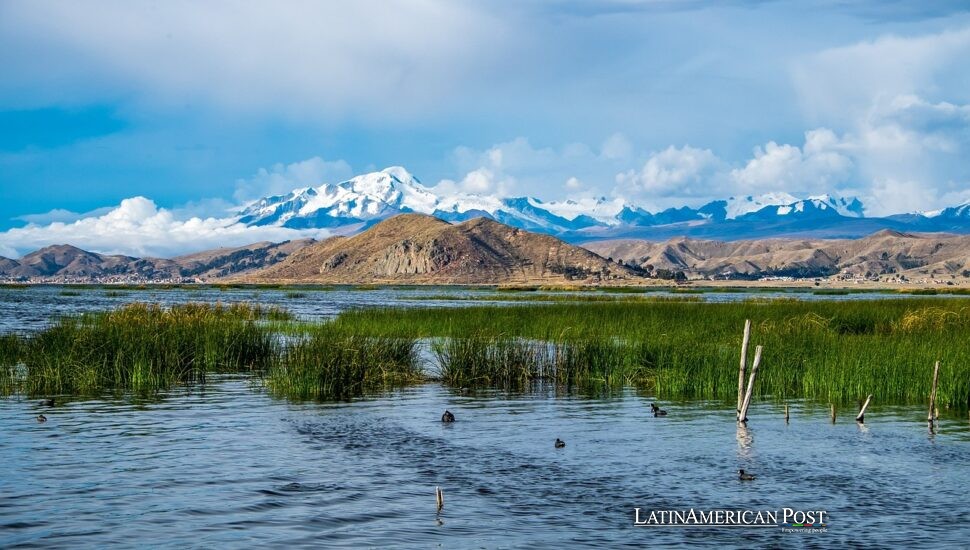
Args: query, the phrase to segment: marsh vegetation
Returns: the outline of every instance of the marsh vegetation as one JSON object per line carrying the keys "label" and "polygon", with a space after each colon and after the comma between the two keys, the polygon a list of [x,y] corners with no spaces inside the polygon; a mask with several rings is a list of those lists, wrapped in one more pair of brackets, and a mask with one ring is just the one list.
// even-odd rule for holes
{"label": "marsh vegetation", "polygon": [[853,403],[872,393],[881,404],[917,404],[927,400],[933,362],[940,359],[939,407],[965,409],[970,402],[970,299],[911,298],[845,302],[753,299],[730,303],[706,303],[691,297],[633,297],[601,300],[557,301],[448,308],[373,308],[346,311],[331,321],[309,322],[291,318],[284,310],[241,304],[231,306],[192,304],[164,307],[136,303],[112,311],[59,318],[37,334],[0,336],[0,391],[38,394],[85,394],[121,390],[150,392],[176,384],[201,383],[212,372],[251,372],[274,394],[297,399],[340,400],[434,378],[456,388],[497,388],[519,392],[534,383],[551,383],[568,390],[597,391],[631,386],[668,398],[730,400],[736,397],[738,356],[744,319],[753,320],[752,343],[765,346],[755,396],[777,400],[807,398],[824,402]]}

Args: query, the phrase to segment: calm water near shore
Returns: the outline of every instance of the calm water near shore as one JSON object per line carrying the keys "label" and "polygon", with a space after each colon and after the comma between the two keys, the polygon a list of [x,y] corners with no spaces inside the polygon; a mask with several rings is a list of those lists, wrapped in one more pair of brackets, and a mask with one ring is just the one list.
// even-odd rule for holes
{"label": "calm water near shore", "polygon": [[[872,409],[864,427],[845,417],[832,426],[825,410],[796,403],[787,426],[777,405],[756,405],[747,432],[737,432],[731,409],[708,403],[664,403],[671,416],[657,419],[648,414],[650,398],[629,393],[609,399],[557,397],[541,391],[521,396],[462,396],[432,383],[376,398],[341,404],[294,404],[270,398],[248,380],[224,376],[202,390],[174,390],[155,402],[83,399],[44,409],[33,400],[12,398],[0,402],[0,465],[0,546],[73,547],[243,547],[252,545],[374,547],[391,545],[459,547],[674,546],[698,542],[726,546],[845,547],[853,543],[873,546],[960,547],[968,540],[966,488],[970,486],[970,427],[965,420],[946,419],[936,435],[929,435],[919,409]],[[633,527],[636,507],[645,511],[673,509],[825,509],[829,514],[826,533],[784,533],[780,529]],[[436,514],[433,487],[443,487],[446,507]],[[438,418],[445,408],[454,411],[459,421],[444,426]],[[754,482],[737,481],[738,467],[759,475]],[[42,411],[50,420],[40,425],[33,417]],[[557,436],[568,443],[564,449],[552,448]]]}
{"label": "calm water near shore", "polygon": [[[970,420],[945,414],[935,435],[928,432],[923,408],[871,406],[864,426],[851,420],[855,411],[842,411],[833,426],[827,407],[793,401],[790,424],[785,422],[780,404],[756,402],[747,429],[738,430],[731,405],[702,401],[661,403],[671,414],[657,419],[648,413],[653,397],[630,391],[598,398],[563,395],[542,386],[526,394],[464,393],[431,383],[348,403],[295,403],[270,397],[256,381],[240,376],[213,376],[205,387],[175,388],[149,401],[128,398],[70,399],[48,408],[17,394],[0,400],[0,547],[238,547],[267,546],[500,548],[685,546],[698,543],[726,547],[965,547],[970,537],[966,491],[970,484]],[[203,288],[140,290],[82,289],[63,295],[65,287],[0,288],[0,332],[38,330],[57,315],[106,309],[137,300],[162,303],[255,301],[283,306],[304,319],[329,318],[349,308],[380,306],[457,307],[494,302],[492,290],[442,288],[308,291]],[[635,508],[644,515],[661,510],[827,510],[825,533],[788,533],[779,528],[635,527]],[[758,292],[697,295],[711,301],[792,295]],[[880,294],[797,295],[806,299],[879,299]],[[444,489],[445,509],[435,511],[434,487]],[[739,467],[758,475],[755,481],[737,481]],[[457,414],[454,425],[438,421],[445,408]],[[553,448],[556,437],[567,441],[564,449]],[[444,294],[468,299],[439,299]]]}

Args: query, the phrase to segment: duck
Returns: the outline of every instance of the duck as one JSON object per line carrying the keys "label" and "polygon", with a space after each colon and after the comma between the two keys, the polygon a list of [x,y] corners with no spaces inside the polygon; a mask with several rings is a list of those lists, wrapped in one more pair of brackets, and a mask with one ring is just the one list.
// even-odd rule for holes
{"label": "duck", "polygon": [[51,398],[47,399],[44,399],[39,402],[39,405],[44,406],[49,406],[47,407],[54,406],[55,404],[55,398]]}
{"label": "duck", "polygon": [[742,481],[748,481],[753,480],[757,477],[755,475],[748,473],[746,473],[743,469],[739,469],[738,472],[738,479]]}
{"label": "duck", "polygon": [[557,438],[554,445],[556,449],[557,448],[564,448],[566,444],[564,444],[566,443],[558,438]]}
{"label": "duck", "polygon": [[454,422],[455,418],[454,414],[447,410],[446,410],[442,416],[440,421],[447,423]]}
{"label": "duck", "polygon": [[47,421],[47,417],[45,415],[41,414],[37,416],[36,419],[38,422],[42,423]]}
{"label": "duck", "polygon": [[664,410],[659,408],[655,403],[651,403],[651,408],[653,413],[655,417],[660,416],[666,416],[668,413]]}

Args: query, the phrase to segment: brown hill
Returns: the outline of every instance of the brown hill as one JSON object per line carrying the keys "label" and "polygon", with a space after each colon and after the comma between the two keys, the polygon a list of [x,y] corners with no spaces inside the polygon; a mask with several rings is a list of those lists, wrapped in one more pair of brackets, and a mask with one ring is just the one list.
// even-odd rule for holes
{"label": "brown hill", "polygon": [[281,263],[246,278],[251,281],[269,281],[343,283],[412,283],[471,284],[593,282],[639,278],[632,270],[618,265],[582,248],[570,245],[553,237],[517,229],[486,218],[479,218],[454,225],[430,216],[418,214],[404,214],[386,220],[353,237],[335,237],[298,251]]}
{"label": "brown hill", "polygon": [[682,270],[698,275],[720,275],[746,277],[773,275],[788,275],[810,277],[836,274],[869,275],[903,274],[909,277],[931,275],[962,275],[970,266],[970,236],[939,234],[911,234],[885,230],[861,239],[827,240],[773,239],[727,242],[698,240],[681,238],[659,243],[639,240],[604,241],[584,244],[587,248],[604,256],[655,271],[659,269]]}
{"label": "brown hill", "polygon": [[52,245],[30,253],[17,260],[0,257],[0,278],[11,280],[35,280],[61,282],[88,281],[92,282],[125,280],[140,281],[159,281],[186,278],[211,279],[233,274],[243,273],[275,264],[287,257],[293,252],[316,242],[312,239],[301,239],[278,243],[262,242],[240,247],[210,250],[171,259],[141,258],[119,255],[107,255],[91,252],[69,245]]}

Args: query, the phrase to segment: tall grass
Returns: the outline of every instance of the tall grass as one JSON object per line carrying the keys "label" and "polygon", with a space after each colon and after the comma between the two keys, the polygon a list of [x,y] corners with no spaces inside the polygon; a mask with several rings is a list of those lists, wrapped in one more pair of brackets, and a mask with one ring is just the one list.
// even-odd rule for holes
{"label": "tall grass", "polygon": [[[520,305],[499,307],[481,306],[457,309],[374,309],[345,312],[332,325],[359,335],[437,339],[446,383],[465,386],[471,383],[504,386],[544,374],[564,383],[595,382],[637,385],[671,397],[731,400],[736,395],[741,329],[746,318],[754,321],[752,343],[764,345],[765,353],[754,393],[781,399],[801,397],[852,404],[872,392],[881,403],[923,403],[928,397],[933,361],[942,361],[938,401],[942,407],[968,407],[970,401],[970,300],[954,298],[838,302],[781,300],[717,304],[694,302],[604,302]],[[522,341],[540,342],[556,348],[552,356],[520,349]]]}
{"label": "tall grass", "polygon": [[368,392],[391,388],[421,380],[423,376],[417,362],[415,340],[406,338],[370,337],[342,334],[325,327],[314,329],[307,337],[285,349],[277,362],[269,369],[265,382],[270,391],[278,395],[300,400],[342,400],[363,395]]}
{"label": "tall grass", "polygon": [[177,305],[166,309],[157,305],[131,304],[114,311],[61,318],[48,328],[20,342],[19,359],[23,366],[19,387],[28,394],[93,394],[109,390],[123,389],[138,392],[152,392],[179,383],[203,382],[209,372],[236,372],[265,369],[276,353],[276,343],[270,333],[257,325],[257,319],[272,312],[243,304],[227,306],[198,304]]}

